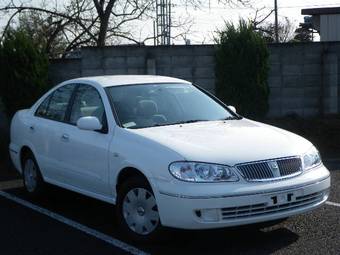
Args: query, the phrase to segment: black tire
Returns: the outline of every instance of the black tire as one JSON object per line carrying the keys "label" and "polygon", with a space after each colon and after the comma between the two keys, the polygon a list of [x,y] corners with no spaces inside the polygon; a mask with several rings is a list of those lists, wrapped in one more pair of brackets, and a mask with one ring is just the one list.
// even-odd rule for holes
{"label": "black tire", "polygon": [[[42,195],[45,188],[45,183],[41,174],[41,172],[34,155],[30,152],[23,157],[22,175],[24,187],[26,191],[32,198],[36,198]],[[27,179],[30,174],[29,171],[30,163],[34,170],[30,171],[35,171],[36,175],[35,181],[34,185],[30,184]]]}
{"label": "black tire", "polygon": [[[131,190],[131,192],[136,189],[144,189],[150,192],[154,198],[153,192],[148,182],[142,177],[136,176],[137,177],[132,177],[123,183],[118,190],[118,194],[116,207],[116,211],[118,222],[119,227],[123,235],[130,240],[142,243],[146,243],[150,242],[161,241],[165,235],[165,231],[161,224],[160,220],[158,220],[157,224],[152,232],[149,233],[139,234],[134,231],[130,228],[124,215],[123,208],[124,201],[127,195]],[[158,212],[158,208],[154,208]],[[137,214],[138,209],[136,209]]]}

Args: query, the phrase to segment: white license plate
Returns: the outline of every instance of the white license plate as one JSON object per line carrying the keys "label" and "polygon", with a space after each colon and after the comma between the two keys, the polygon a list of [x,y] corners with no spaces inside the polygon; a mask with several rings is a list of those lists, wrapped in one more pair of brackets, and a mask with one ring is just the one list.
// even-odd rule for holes
{"label": "white license plate", "polygon": [[294,202],[296,201],[296,197],[302,196],[304,194],[304,190],[302,189],[298,190],[296,190],[278,193],[272,193],[268,195],[267,193],[266,198],[268,205],[269,206],[280,205],[289,203]]}

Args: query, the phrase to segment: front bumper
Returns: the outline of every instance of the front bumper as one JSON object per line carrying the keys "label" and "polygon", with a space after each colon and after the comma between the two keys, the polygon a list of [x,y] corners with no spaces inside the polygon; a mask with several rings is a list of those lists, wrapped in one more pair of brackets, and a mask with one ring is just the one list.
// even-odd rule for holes
{"label": "front bumper", "polygon": [[176,195],[172,192],[159,191],[156,196],[162,225],[170,227],[185,229],[204,229],[228,227],[264,222],[288,217],[313,210],[323,204],[327,200],[330,186],[330,178],[328,170],[322,166],[314,172],[314,181],[311,181],[313,171],[304,174],[299,177],[289,180],[272,183],[261,184],[261,189],[254,190],[254,184],[248,183],[249,190],[243,189],[241,195],[231,191],[223,195],[219,194],[215,196],[210,193],[208,196],[181,195],[181,194]]}
{"label": "front bumper", "polygon": [[10,157],[12,161],[15,168],[20,173],[22,172],[21,168],[20,155],[19,151],[20,151],[19,147],[16,145],[12,143],[9,145],[9,149]]}

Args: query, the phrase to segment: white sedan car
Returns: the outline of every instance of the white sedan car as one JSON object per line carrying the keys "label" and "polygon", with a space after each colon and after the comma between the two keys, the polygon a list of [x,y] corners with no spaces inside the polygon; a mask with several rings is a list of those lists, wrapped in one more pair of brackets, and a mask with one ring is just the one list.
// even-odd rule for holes
{"label": "white sedan car", "polygon": [[330,173],[323,164],[316,148],[307,140],[287,131],[241,117],[233,107],[228,107],[212,95],[187,81],[168,77],[154,76],[102,76],[75,79],[64,82],[52,89],[43,96],[29,109],[18,111],[12,119],[10,153],[17,170],[22,174],[26,190],[32,195],[42,194],[45,183],[53,184],[116,205],[117,216],[124,233],[137,240],[149,240],[158,237],[164,226],[185,229],[208,229],[276,221],[317,208],[328,199],[330,184]]}

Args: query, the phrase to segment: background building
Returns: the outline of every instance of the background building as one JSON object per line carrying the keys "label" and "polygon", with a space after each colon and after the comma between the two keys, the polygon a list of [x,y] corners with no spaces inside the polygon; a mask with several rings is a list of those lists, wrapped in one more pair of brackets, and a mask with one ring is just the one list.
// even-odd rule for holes
{"label": "background building", "polygon": [[340,7],[335,7],[331,8],[322,8],[302,9],[301,15],[311,15],[311,19],[305,19],[305,23],[311,23],[313,29],[317,30],[320,35],[320,41],[340,41]]}

